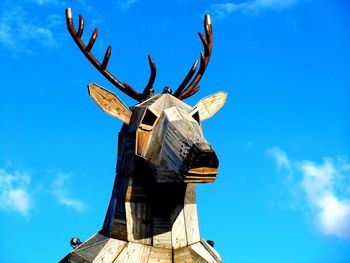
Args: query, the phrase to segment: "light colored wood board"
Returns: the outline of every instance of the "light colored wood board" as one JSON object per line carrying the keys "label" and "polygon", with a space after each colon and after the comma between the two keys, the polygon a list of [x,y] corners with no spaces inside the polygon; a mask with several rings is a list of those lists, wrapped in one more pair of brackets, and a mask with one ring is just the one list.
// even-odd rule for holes
{"label": "light colored wood board", "polygon": [[174,263],[193,263],[192,256],[189,247],[182,247],[184,248],[180,248],[173,251],[173,255]]}
{"label": "light colored wood board", "polygon": [[149,143],[151,137],[151,133],[150,131],[146,131],[138,130],[136,136],[136,154],[143,157],[146,155],[148,149]]}
{"label": "light colored wood board", "polygon": [[148,263],[172,263],[172,249],[169,249],[152,247],[148,261]]}
{"label": "light colored wood board", "polygon": [[103,111],[119,119],[124,122],[124,123],[129,124],[130,120],[132,114],[128,107],[113,93],[96,84],[93,83],[88,86],[90,96],[91,96]]}
{"label": "light colored wood board", "polygon": [[193,251],[194,251],[203,258],[209,263],[217,263],[220,261],[217,261],[201,243],[202,242],[198,242],[194,244],[193,244],[190,246]]}
{"label": "light colored wood board", "polygon": [[186,232],[188,245],[190,245],[200,241],[200,233],[199,229],[198,220],[197,208],[196,204],[185,204],[184,207],[184,213]]}
{"label": "light colored wood board", "polygon": [[93,263],[112,263],[117,257],[127,244],[127,242],[119,240],[114,239],[110,238],[106,244],[94,260]]}
{"label": "light colored wood board", "polygon": [[221,263],[223,262],[218,252],[204,240],[202,239],[201,238],[201,243],[212,256],[217,262]]}
{"label": "light colored wood board", "polygon": [[72,252],[69,256],[67,261],[64,262],[73,263],[91,263],[91,261],[87,261],[87,260],[81,257],[80,256],[73,253]]}
{"label": "light colored wood board", "polygon": [[151,209],[149,203],[133,202],[126,202],[125,205],[127,222],[128,240],[129,241],[148,245],[152,245],[152,230]]}
{"label": "light colored wood board", "polygon": [[164,110],[164,113],[169,121],[182,120],[183,118],[179,111],[178,110],[175,106],[169,108]]}
{"label": "light colored wood board", "polygon": [[73,251],[72,254],[75,254],[82,258],[88,262],[93,262],[93,261],[106,244],[108,241],[108,239],[107,239],[95,243],[87,247],[81,249],[77,251]]}
{"label": "light colored wood board", "polygon": [[187,241],[185,225],[183,206],[178,206],[174,214],[171,219],[172,219],[172,233],[171,231],[172,237],[172,246],[175,250],[176,249],[187,246]]}
{"label": "light colored wood board", "polygon": [[153,245],[154,247],[163,248],[167,248],[171,249],[172,248],[171,229],[171,224],[170,219],[160,218],[154,217],[153,220]]}
{"label": "light colored wood board", "polygon": [[149,107],[154,111],[158,112],[160,114],[165,109],[175,106],[179,109],[184,112],[190,112],[192,109],[193,108],[180,100],[169,94],[161,94],[158,100],[154,100],[153,103],[151,103]]}
{"label": "light colored wood board", "polygon": [[150,254],[151,248],[152,247],[141,244],[129,242],[127,246],[122,251],[114,262],[115,263],[147,263]]}
{"label": "light colored wood board", "polygon": [[187,204],[196,204],[196,184],[189,183],[186,187],[185,198],[184,203]]}
{"label": "light colored wood board", "polygon": [[226,100],[227,96],[227,92],[218,92],[202,99],[196,104],[195,108],[197,108],[199,112],[200,118],[200,120],[204,120],[209,118],[213,116],[224,104]]}
{"label": "light colored wood board", "polygon": [[104,241],[108,239],[109,238],[105,236],[98,233],[95,234],[80,245],[76,248],[75,247],[74,251],[79,251],[79,250],[87,248],[96,243],[98,243],[102,241]]}

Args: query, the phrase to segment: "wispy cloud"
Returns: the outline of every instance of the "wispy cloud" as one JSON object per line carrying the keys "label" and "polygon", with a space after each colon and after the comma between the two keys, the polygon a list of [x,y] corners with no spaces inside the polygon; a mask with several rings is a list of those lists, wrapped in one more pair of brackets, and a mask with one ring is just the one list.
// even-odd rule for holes
{"label": "wispy cloud", "polygon": [[63,5],[64,3],[64,1],[58,0],[26,0],[29,2],[35,3],[39,5]]}
{"label": "wispy cloud", "polygon": [[229,2],[218,4],[212,4],[207,12],[211,14],[215,17],[221,19],[226,17],[230,14],[235,12],[250,13],[257,14],[269,10],[279,11],[290,7],[296,4],[298,0],[251,0],[238,3]]}
{"label": "wispy cloud", "polygon": [[291,172],[300,175],[300,179],[290,182],[297,185],[290,185],[291,188],[299,187],[301,193],[308,206],[308,212],[312,214],[313,218],[319,229],[323,234],[350,238],[350,193],[349,189],[350,185],[350,165],[346,158],[325,158],[322,163],[316,163],[308,160],[300,161],[291,161],[285,152],[276,147],[267,150],[267,154],[275,160],[278,168],[286,168],[288,178]]}
{"label": "wispy cloud", "polygon": [[267,150],[267,154],[273,159],[274,159],[276,163],[279,168],[290,168],[290,161],[287,156],[286,153],[279,148],[278,147],[274,147],[272,148]]}
{"label": "wispy cloud", "polygon": [[31,179],[28,173],[24,172],[16,171],[12,173],[9,172],[4,169],[0,169],[0,209],[4,211],[13,211],[19,213],[24,216],[28,215],[32,208],[32,199],[31,195],[29,191],[30,183]]}
{"label": "wispy cloud", "polygon": [[55,39],[51,28],[58,25],[57,16],[55,21],[50,19],[50,26],[45,26],[41,25],[34,21],[28,13],[22,7],[14,5],[5,4],[5,8],[3,8],[0,14],[0,43],[6,47],[15,54],[26,52],[30,53],[33,52],[33,47],[38,45],[45,48],[52,48],[57,46],[57,43]]}
{"label": "wispy cloud", "polygon": [[85,204],[80,200],[78,198],[72,197],[72,193],[70,191],[69,185],[71,176],[70,174],[61,172],[57,172],[59,173],[56,173],[55,178],[52,185],[52,192],[53,194],[57,199],[59,203],[65,206],[73,209],[77,211],[83,211],[85,208]]}
{"label": "wispy cloud", "polygon": [[342,166],[338,164],[329,158],[324,160],[324,164],[318,164],[308,161],[300,163],[299,167],[303,175],[303,179],[301,184],[306,194],[307,199],[310,205],[314,207],[317,211],[317,216],[316,218],[322,232],[329,235],[333,235],[341,237],[350,237],[350,200],[345,193],[336,188],[337,185],[341,187],[342,186],[340,182],[345,182],[343,178],[350,175]]}
{"label": "wispy cloud", "polygon": [[139,1],[137,0],[119,0],[117,3],[117,7],[118,7],[122,9],[128,9],[137,2]]}

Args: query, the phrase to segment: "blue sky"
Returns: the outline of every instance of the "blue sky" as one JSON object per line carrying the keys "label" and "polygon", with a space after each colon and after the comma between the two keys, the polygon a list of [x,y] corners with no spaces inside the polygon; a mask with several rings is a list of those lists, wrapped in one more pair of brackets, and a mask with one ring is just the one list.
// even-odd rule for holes
{"label": "blue sky", "polygon": [[350,3],[345,0],[297,0],[201,1],[185,0],[163,1],[146,0],[106,1],[4,0],[0,4],[0,51],[1,55],[0,140],[0,261],[8,263],[56,262],[70,251],[69,240],[74,235],[84,240],[101,228],[110,196],[115,170],[117,135],[122,123],[103,113],[88,96],[86,85],[93,81],[115,92],[129,106],[136,103],[110,85],[86,60],[71,39],[65,25],[64,8],[72,7],[76,23],[78,14],[84,14],[86,25],[84,40],[88,39],[94,27],[98,27],[100,35],[92,52],[101,59],[108,44],[114,46],[108,69],[119,78],[141,91],[148,80],[149,70],[146,54],[151,54],[157,66],[157,78],[154,86],[159,93],[165,85],[177,87],[202,49],[197,33],[203,31],[202,16],[208,12],[213,16],[214,48],[209,66],[201,82],[201,91],[185,101],[192,106],[203,97],[220,90],[228,91],[229,95],[226,105],[211,119],[203,124],[206,138],[213,146],[220,160],[220,172],[216,183],[198,186],[198,204],[201,236],[214,241],[225,262],[290,263],[350,263],[350,127],[349,123],[350,81]]}

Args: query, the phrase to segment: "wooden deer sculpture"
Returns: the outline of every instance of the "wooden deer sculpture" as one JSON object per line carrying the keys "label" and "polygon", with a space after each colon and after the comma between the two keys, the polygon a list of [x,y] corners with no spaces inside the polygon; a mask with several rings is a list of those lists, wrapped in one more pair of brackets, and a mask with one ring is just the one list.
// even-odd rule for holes
{"label": "wooden deer sculpture", "polygon": [[180,262],[222,262],[218,253],[205,241],[201,239],[199,230],[196,203],[196,183],[214,182],[218,169],[218,160],[214,151],[203,136],[201,122],[213,116],[224,104],[227,96],[226,92],[219,92],[200,100],[193,108],[181,101],[199,91],[198,84],[208,64],[212,48],[212,28],[210,18],[207,14],[204,22],[205,36],[199,33],[205,51],[201,53],[199,69],[196,74],[197,60],[193,65],[184,80],[173,94],[167,86],[162,94],[153,94],[153,88],[156,72],[156,68],[152,58],[148,57],[151,70],[150,78],[143,92],[139,93],[126,83],[119,82],[106,68],[111,52],[110,45],[101,64],[90,52],[97,36],[96,28],[87,46],[81,40],[84,27],[83,16],[79,17],[78,31],[74,29],[71,9],[66,9],[67,26],[72,37],[83,53],[98,70],[121,91],[139,102],[130,109],[113,93],[95,84],[88,85],[90,95],[102,110],[120,120],[124,123],[119,134],[117,168],[115,182],[102,230],[74,249],[60,262],[123,262],[127,263]]}

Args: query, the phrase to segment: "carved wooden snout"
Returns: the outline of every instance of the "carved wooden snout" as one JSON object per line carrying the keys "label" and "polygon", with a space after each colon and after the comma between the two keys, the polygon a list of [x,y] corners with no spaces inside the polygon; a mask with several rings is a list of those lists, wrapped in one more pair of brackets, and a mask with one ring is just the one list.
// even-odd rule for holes
{"label": "carved wooden snout", "polygon": [[194,143],[191,147],[183,162],[186,168],[181,171],[185,177],[184,182],[189,183],[199,183],[214,182],[216,178],[218,172],[218,168],[219,162],[215,152],[209,144],[205,142],[201,142],[197,143]]}

